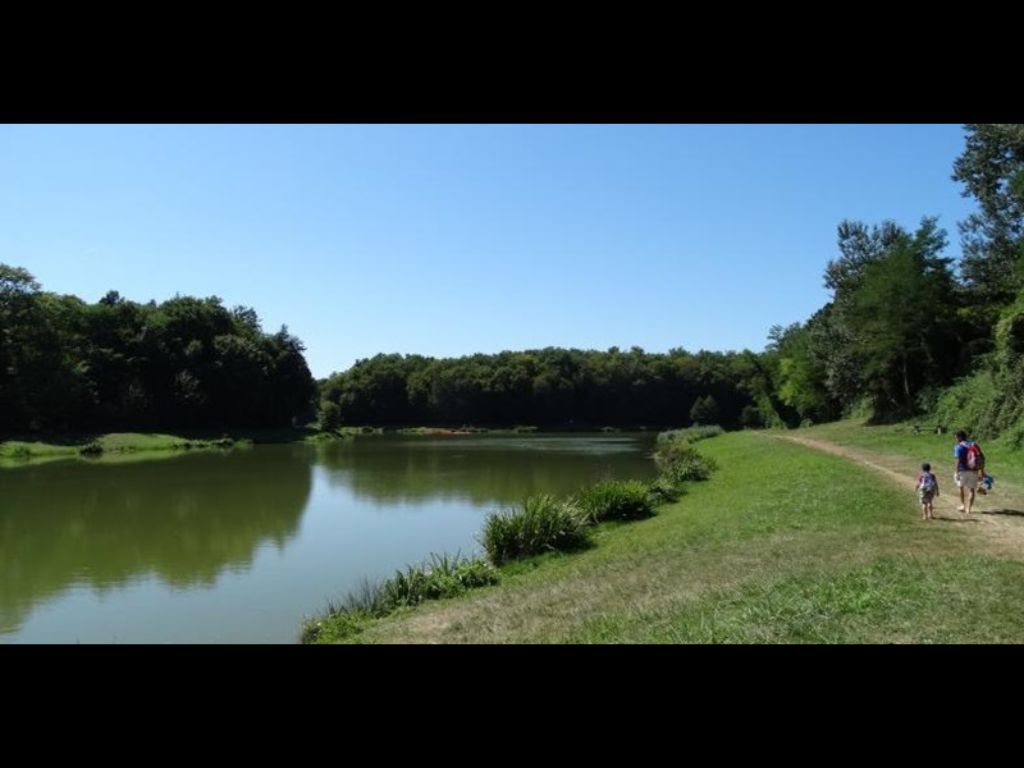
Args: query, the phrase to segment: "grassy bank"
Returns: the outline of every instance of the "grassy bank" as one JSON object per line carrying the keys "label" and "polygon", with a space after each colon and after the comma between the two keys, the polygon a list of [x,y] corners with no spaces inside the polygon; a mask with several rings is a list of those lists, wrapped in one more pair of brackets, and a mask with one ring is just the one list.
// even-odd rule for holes
{"label": "grassy bank", "polygon": [[[391,579],[377,585],[366,585],[362,592],[350,593],[340,602],[330,604],[324,613],[304,622],[300,640],[305,643],[343,642],[360,633],[369,625],[403,608],[421,603],[423,599],[407,600],[410,585],[439,582],[439,588],[429,590],[429,599],[450,598],[470,588],[491,586],[501,581],[497,568],[548,554],[577,552],[593,546],[592,536],[596,527],[613,521],[621,523],[646,519],[656,514],[658,506],[678,500],[685,491],[685,483],[707,479],[716,467],[714,461],[703,457],[683,439],[659,441],[654,457],[660,471],[659,476],[650,482],[607,480],[582,488],[576,494],[560,499],[548,494],[538,494],[528,497],[518,506],[490,513],[485,520],[479,539],[487,558],[462,562],[459,557],[435,556],[431,565],[411,566]],[[381,598],[388,594],[402,596],[399,600]],[[466,571],[469,580],[454,575]],[[703,434],[703,438],[721,434],[722,429],[712,434]]]}
{"label": "grassy bank", "polygon": [[1024,570],[1020,547],[1003,537],[976,535],[970,524],[952,520],[921,524],[914,494],[847,460],[757,433],[743,432],[701,442],[700,448],[720,467],[712,482],[692,484],[678,502],[661,507],[657,516],[629,524],[607,523],[595,527],[592,548],[568,554],[554,552],[502,566],[500,585],[399,612],[368,625],[354,640],[358,642],[1000,642],[1024,640],[1024,594],[1017,587]]}
{"label": "grassy bank", "polygon": [[0,464],[15,464],[26,461],[82,457],[94,457],[140,453],[219,449],[229,448],[252,441],[243,438],[221,437],[204,438],[186,437],[156,433],[110,433],[101,435],[72,438],[56,438],[53,442],[33,441],[7,441],[0,443]]}
{"label": "grassy bank", "polygon": [[[933,423],[931,431],[926,430],[924,424],[919,424],[921,431],[915,433],[915,422],[888,425],[868,426],[861,420],[846,420],[792,431],[792,435],[818,439],[872,453],[879,463],[885,463],[893,469],[914,477],[923,461],[930,462],[940,481],[952,487],[954,435],[957,425],[942,435],[935,434]],[[986,454],[986,470],[996,478],[996,492],[1024,493],[1024,451],[1014,445],[1010,436],[980,442]]]}

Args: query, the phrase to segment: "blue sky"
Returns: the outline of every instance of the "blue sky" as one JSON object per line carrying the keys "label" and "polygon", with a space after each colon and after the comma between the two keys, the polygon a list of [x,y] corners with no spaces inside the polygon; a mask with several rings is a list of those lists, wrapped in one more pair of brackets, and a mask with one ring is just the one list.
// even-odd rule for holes
{"label": "blue sky", "polygon": [[836,226],[844,217],[874,223],[889,218],[911,228],[925,215],[938,215],[951,240],[947,255],[959,257],[957,224],[974,208],[949,176],[964,141],[958,125],[254,125],[134,126],[0,125],[0,262],[26,267],[47,289],[95,301],[111,288],[136,301],[163,300],[177,293],[221,297],[227,306],[252,305],[270,332],[284,323],[305,342],[311,370],[318,378],[381,351],[441,356],[552,346],[595,348],[762,349],[770,326],[804,320],[828,299],[821,278],[827,260],[836,256]]}

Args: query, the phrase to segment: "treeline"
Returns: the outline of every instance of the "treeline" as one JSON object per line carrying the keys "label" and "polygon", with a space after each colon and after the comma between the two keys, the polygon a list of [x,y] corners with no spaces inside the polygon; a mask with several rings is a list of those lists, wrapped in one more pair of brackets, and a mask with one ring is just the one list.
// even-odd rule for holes
{"label": "treeline", "polygon": [[1024,125],[968,125],[964,152],[954,161],[952,178],[979,207],[960,227],[962,254],[957,261],[946,255],[949,235],[928,216],[912,231],[890,221],[874,224],[846,220],[838,226],[838,254],[828,262],[823,277],[832,299],[804,323],[772,327],[765,351],[648,353],[639,348],[601,351],[551,348],[447,359],[381,354],[321,381],[318,392],[306,365],[300,341],[286,332],[264,335],[253,309],[224,309],[219,300],[178,297],[158,305],[128,302],[113,291],[93,306],[73,297],[45,293],[25,270],[0,265],[0,430],[282,426],[319,415],[321,427],[443,425],[574,427],[711,424],[735,427],[826,421],[860,411],[878,422],[926,416],[988,436],[1012,429],[1024,445]]}
{"label": "treeline", "polygon": [[926,416],[991,435],[1014,427],[1024,438],[1024,125],[967,125],[964,152],[954,161],[952,178],[978,205],[978,211],[960,224],[962,254],[957,261],[947,255],[948,236],[935,218],[925,216],[915,230],[887,221],[876,224],[845,220],[838,225],[838,254],[827,262],[823,278],[833,298],[804,323],[772,327],[764,352],[648,354],[635,347],[630,352],[547,349],[438,360],[416,356],[378,355],[324,381],[321,387],[321,414],[324,425],[397,424],[675,425],[719,423],[729,427],[820,422],[859,412],[878,422]]}
{"label": "treeline", "polygon": [[1024,181],[1024,125],[968,125],[964,152],[954,162],[952,179],[963,184],[962,194],[977,201],[978,211],[960,224],[962,254],[957,264],[945,255],[947,236],[934,219],[926,217],[914,232],[887,221],[873,226],[845,220],[838,229],[838,257],[829,262],[823,276],[833,298],[805,323],[773,328],[765,360],[774,372],[778,398],[808,421],[830,420],[859,409],[878,422],[925,416],[990,435],[1024,426]]}
{"label": "treeline", "polygon": [[262,332],[255,310],[243,307],[227,310],[218,298],[177,297],[159,304],[130,302],[113,291],[93,305],[76,297],[45,292],[27,270],[0,264],[0,434],[40,431],[108,431],[132,429],[279,427],[314,418],[316,386],[305,362],[302,343],[283,328],[273,335]]}
{"label": "treeline", "polygon": [[730,427],[763,425],[782,404],[772,402],[770,374],[760,356],[751,352],[727,353],[672,351],[666,354],[647,353],[636,346],[626,353],[615,348],[600,352],[556,348],[439,359],[410,355],[377,355],[327,379],[321,386],[321,423],[326,429],[346,425],[527,425],[587,428],[604,426],[669,425],[716,422]]}

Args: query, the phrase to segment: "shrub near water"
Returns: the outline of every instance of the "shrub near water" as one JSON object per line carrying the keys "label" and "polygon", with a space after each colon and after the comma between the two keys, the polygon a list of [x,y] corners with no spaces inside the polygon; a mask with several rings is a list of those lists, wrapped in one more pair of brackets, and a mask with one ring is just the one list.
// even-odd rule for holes
{"label": "shrub near water", "polygon": [[681,486],[673,482],[668,478],[662,475],[647,484],[646,489],[647,496],[651,504],[655,506],[676,501],[682,496],[683,491]]}
{"label": "shrub near water", "polygon": [[463,559],[458,556],[432,555],[430,562],[417,566],[409,566],[403,571],[396,571],[395,576],[376,585],[365,582],[358,590],[351,592],[338,604],[329,604],[325,616],[305,622],[301,638],[303,643],[317,642],[328,627],[325,622],[329,620],[331,638],[340,639],[359,631],[361,622],[387,615],[402,607],[415,606],[424,601],[454,597],[470,589],[498,583],[497,571],[488,563],[480,559]]}
{"label": "shrub near water", "polygon": [[706,425],[665,431],[658,434],[657,439],[659,443],[676,442],[691,443],[710,438],[723,434],[724,430],[719,425]]}
{"label": "shrub near water", "polygon": [[689,444],[678,442],[662,442],[658,447],[654,455],[655,461],[663,477],[668,481],[673,484],[689,481],[699,481],[708,479],[717,468],[717,464],[712,458],[704,456]]}
{"label": "shrub near water", "polygon": [[655,514],[648,493],[648,485],[638,481],[606,481],[585,489],[578,494],[578,503],[592,523],[609,520],[631,520],[647,518]]}
{"label": "shrub near water", "polygon": [[399,607],[416,605],[426,600],[439,599],[455,596],[469,589],[496,583],[497,575],[492,567],[480,559],[465,560],[455,557],[433,555],[430,567],[408,566],[404,572],[398,571],[394,577],[383,584],[384,603],[389,611]]}
{"label": "shrub near water", "polygon": [[567,551],[583,547],[589,540],[588,516],[576,503],[560,501],[549,495],[539,495],[528,498],[520,508],[493,513],[488,516],[480,539],[492,563],[499,565],[511,560],[554,550]]}

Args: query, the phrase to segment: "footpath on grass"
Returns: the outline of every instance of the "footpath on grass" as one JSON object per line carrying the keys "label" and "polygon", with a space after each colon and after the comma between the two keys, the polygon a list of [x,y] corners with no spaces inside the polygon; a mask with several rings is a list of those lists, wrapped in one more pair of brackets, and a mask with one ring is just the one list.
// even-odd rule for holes
{"label": "footpath on grass", "polygon": [[[1003,484],[993,493],[977,496],[972,516],[959,511],[960,499],[959,490],[950,477],[953,461],[948,461],[950,472],[942,472],[947,468],[933,465],[932,470],[939,478],[940,494],[935,501],[936,519],[941,521],[960,523],[975,523],[982,533],[1008,537],[1024,547],[1024,498],[1017,489],[1008,484]],[[839,456],[869,468],[912,492],[915,487],[919,463],[912,457],[877,453],[816,438],[790,434],[775,434],[774,438],[796,443],[820,451]]]}

